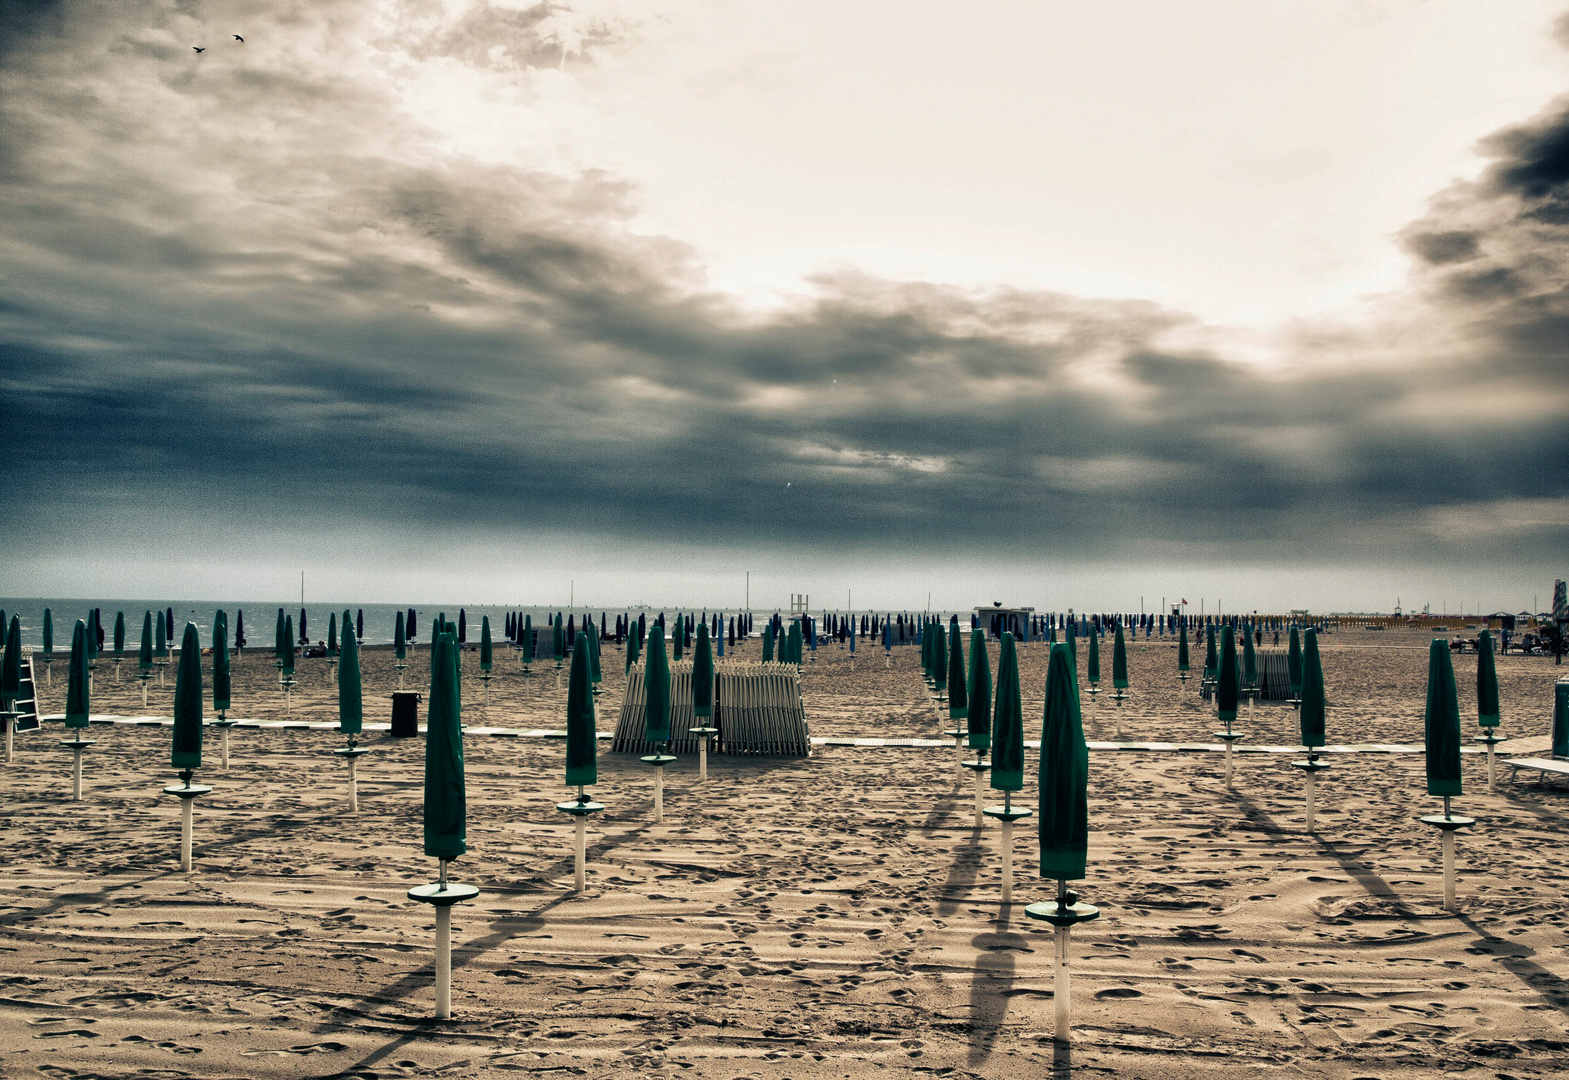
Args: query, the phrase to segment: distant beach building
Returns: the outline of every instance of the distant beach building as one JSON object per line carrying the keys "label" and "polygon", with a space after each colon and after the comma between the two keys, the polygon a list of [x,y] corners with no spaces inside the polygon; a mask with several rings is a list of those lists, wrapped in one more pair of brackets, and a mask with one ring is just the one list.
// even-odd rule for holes
{"label": "distant beach building", "polygon": [[1032,633],[1035,609],[1031,607],[1005,607],[998,604],[974,608],[975,625],[984,631],[989,639],[998,639],[1003,631],[1011,632],[1019,642],[1036,640]]}

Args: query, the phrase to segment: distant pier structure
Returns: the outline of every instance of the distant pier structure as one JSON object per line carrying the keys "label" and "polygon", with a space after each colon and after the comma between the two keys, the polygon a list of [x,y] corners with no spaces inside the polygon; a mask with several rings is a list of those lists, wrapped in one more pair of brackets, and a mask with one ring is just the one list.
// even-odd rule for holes
{"label": "distant pier structure", "polygon": [[1038,639],[1038,635],[1032,634],[1035,611],[1034,607],[1008,607],[996,603],[974,609],[975,625],[984,631],[989,639],[998,639],[1003,632],[1011,632],[1018,641],[1024,642]]}

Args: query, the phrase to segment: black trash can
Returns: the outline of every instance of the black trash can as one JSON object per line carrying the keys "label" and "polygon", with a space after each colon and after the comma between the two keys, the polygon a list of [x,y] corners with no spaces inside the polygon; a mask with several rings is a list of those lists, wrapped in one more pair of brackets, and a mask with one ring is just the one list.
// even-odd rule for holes
{"label": "black trash can", "polygon": [[419,692],[409,691],[399,691],[392,694],[391,736],[396,738],[418,736],[418,706],[422,696]]}

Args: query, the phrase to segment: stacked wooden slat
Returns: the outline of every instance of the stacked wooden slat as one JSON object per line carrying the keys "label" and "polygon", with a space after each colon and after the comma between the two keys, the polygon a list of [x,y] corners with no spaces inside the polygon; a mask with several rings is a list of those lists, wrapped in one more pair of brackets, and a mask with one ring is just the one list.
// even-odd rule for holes
{"label": "stacked wooden slat", "polygon": [[[810,741],[800,689],[799,670],[794,664],[729,661],[716,666],[715,715],[709,723],[720,731],[709,748],[711,752],[738,755],[779,756],[807,756],[810,752]],[[656,749],[644,738],[645,716],[644,669],[640,662],[630,671],[612,745],[613,752],[648,754]],[[697,724],[692,705],[692,665],[689,660],[670,664],[672,683],[671,754],[697,754],[698,738],[687,731]]]}

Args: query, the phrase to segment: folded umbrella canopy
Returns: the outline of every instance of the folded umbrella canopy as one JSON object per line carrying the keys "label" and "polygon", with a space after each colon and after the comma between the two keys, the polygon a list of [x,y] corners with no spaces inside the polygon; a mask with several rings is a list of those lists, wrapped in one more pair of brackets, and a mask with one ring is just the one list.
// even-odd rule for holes
{"label": "folded umbrella canopy", "polygon": [[216,712],[225,713],[231,706],[232,681],[231,674],[231,660],[229,652],[228,639],[227,616],[222,609],[215,613],[213,628],[213,706]]}
{"label": "folded umbrella canopy", "polygon": [[155,656],[161,660],[169,656],[169,642],[161,615],[157,622],[155,642]]}
{"label": "folded umbrella canopy", "polygon": [[[329,620],[327,644],[327,651],[329,656],[338,656],[339,649],[337,637],[337,616],[335,611],[329,613]],[[350,636],[350,624],[348,620],[348,612],[345,610],[345,620],[344,625],[345,637]]]}
{"label": "folded umbrella canopy", "polygon": [[[482,672],[488,672],[492,670],[493,662],[493,646],[488,615],[482,617],[480,656],[480,668]],[[460,624],[461,626],[462,614],[460,610]]]}
{"label": "folded umbrella canopy", "polygon": [[1118,691],[1127,690],[1129,683],[1126,648],[1123,625],[1120,620],[1116,625],[1114,645],[1113,668],[1113,688]]}
{"label": "folded umbrella canopy", "polygon": [[587,634],[580,633],[574,644],[568,683],[567,711],[566,782],[568,786],[585,786],[597,783],[597,734],[589,665]]}
{"label": "folded umbrella canopy", "polygon": [[466,853],[466,798],[461,725],[461,701],[457,655],[458,647],[455,634],[443,631],[433,639],[433,662],[428,710],[424,781],[423,832],[424,854],[446,861],[457,858]]}
{"label": "folded umbrella canopy", "polygon": [[[343,636],[341,650],[341,661],[338,671],[338,697],[339,731],[352,737],[361,733],[363,718],[362,687],[359,648],[356,636],[346,630]],[[344,614],[344,627],[350,627],[348,610]]]}
{"label": "folded umbrella canopy", "polygon": [[200,767],[203,736],[203,693],[199,634],[194,624],[186,623],[177,671],[174,701],[171,752],[171,764],[175,769],[187,771]]}
{"label": "folded umbrella canopy", "polygon": [[773,628],[771,624],[765,624],[762,645],[762,660],[766,663],[775,661],[775,645]]}
{"label": "folded umbrella canopy", "polygon": [[52,612],[50,608],[45,608],[43,615],[42,640],[43,650],[46,657],[52,656],[54,649],[54,640]]}
{"label": "folded umbrella canopy", "polygon": [[1093,692],[1100,680],[1100,673],[1099,634],[1092,632],[1089,636],[1089,646],[1086,673],[1087,680],[1090,684]]}
{"label": "folded umbrella canopy", "polygon": [[708,720],[713,714],[714,682],[714,658],[706,621],[698,623],[693,657],[692,690],[694,716],[701,720]]}
{"label": "folded umbrella canopy", "polygon": [[934,621],[932,625],[932,672],[934,687],[938,694],[946,693],[949,663],[949,654],[946,631],[941,623]]}
{"label": "folded umbrella canopy", "polygon": [[[68,674],[68,694],[64,721],[67,728],[84,729],[89,725],[90,705],[89,650],[87,625],[81,620],[77,620],[73,629]],[[10,682],[8,671],[6,681]]]}
{"label": "folded umbrella canopy", "polygon": [[678,614],[676,618],[670,641],[673,661],[680,662],[683,657],[684,618]]}
{"label": "folded umbrella canopy", "polygon": [[143,672],[150,672],[154,665],[154,653],[152,623],[152,615],[149,609],[144,615],[144,621],[141,636],[138,660],[138,669]]}
{"label": "folded umbrella canopy", "polygon": [[[1306,635],[1306,646],[1302,658],[1300,693],[1301,703],[1299,722],[1302,744],[1311,750],[1325,745],[1326,718],[1326,704],[1323,673],[1315,630],[1309,629]],[[1293,641],[1296,636],[1293,630]]]}
{"label": "folded umbrella canopy", "polygon": [[1219,654],[1219,668],[1217,679],[1216,696],[1219,718],[1230,730],[1230,724],[1236,720],[1239,692],[1237,655],[1232,629],[1228,624],[1223,631]]}
{"label": "folded umbrella canopy", "polygon": [[656,623],[649,631],[644,675],[646,724],[645,735],[648,741],[657,745],[669,742],[671,737],[671,681],[663,629]]}
{"label": "folded umbrella canopy", "polygon": [[1498,685],[1494,655],[1493,642],[1489,631],[1483,629],[1478,640],[1477,691],[1478,724],[1486,730],[1500,725],[1500,711]]}
{"label": "folded umbrella canopy", "polygon": [[[1021,791],[1023,774],[1023,737],[1022,700],[1015,642],[1011,632],[1004,631],[1001,638],[994,704],[991,724],[995,749],[991,772],[991,785],[995,790]],[[981,687],[972,686],[972,691],[978,695]],[[972,673],[975,667],[972,643]],[[976,715],[972,704],[971,720]]]}
{"label": "folded umbrella canopy", "polygon": [[1053,646],[1048,662],[1039,771],[1039,802],[1040,876],[1064,881],[1085,878],[1087,853],[1087,786],[1088,752],[1083,733],[1078,690],[1070,669],[1071,659],[1064,646]]}
{"label": "folded umbrella canopy", "polygon": [[1185,622],[1180,626],[1179,635],[1178,664],[1179,673],[1187,673],[1190,669],[1188,635]]}
{"label": "folded umbrella canopy", "polygon": [[1244,641],[1242,673],[1242,686],[1251,690],[1259,687],[1257,662],[1254,644],[1254,633],[1245,628],[1242,635]]}
{"label": "folded umbrella canopy", "polygon": [[[968,705],[966,716],[969,746],[973,749],[982,750],[992,749],[992,681],[984,632],[977,628],[971,631],[967,675],[954,682],[955,687],[963,683]],[[1021,741],[1016,761],[1008,767],[1017,770],[1022,781],[1022,745]],[[995,771],[999,758],[994,755],[992,787],[998,788]],[[1019,728],[1019,736],[1022,741],[1022,723]],[[999,745],[998,754],[1002,752]]]}
{"label": "folded umbrella canopy", "polygon": [[0,628],[5,630],[3,657],[0,657],[0,709],[11,712],[21,692],[21,651],[19,618],[13,615],[8,627],[0,620]]}
{"label": "folded umbrella canopy", "polygon": [[601,634],[590,625],[588,636],[590,676],[591,685],[596,686],[602,681],[600,645],[600,638]]}
{"label": "folded umbrella canopy", "polygon": [[1442,639],[1431,641],[1425,721],[1426,764],[1428,795],[1453,796],[1462,794],[1461,765],[1461,737],[1457,691],[1448,642]]}
{"label": "folded umbrella canopy", "polygon": [[795,663],[798,667],[802,665],[804,659],[803,644],[800,620],[792,620],[788,634],[787,643],[789,651],[789,662]]}
{"label": "folded umbrella canopy", "polygon": [[1217,677],[1218,669],[1217,646],[1214,623],[1206,624],[1206,655],[1203,676],[1204,681],[1211,682]]}
{"label": "folded umbrella canopy", "polygon": [[555,617],[552,635],[553,657],[558,666],[565,657],[566,643],[565,630],[561,614],[558,612]]}
{"label": "folded umbrella canopy", "polygon": [[406,660],[407,650],[407,643],[404,614],[401,610],[396,613],[394,631],[394,645],[395,659],[400,662]]}
{"label": "folded umbrella canopy", "polygon": [[123,659],[125,650],[126,634],[124,611],[117,611],[113,637],[113,657],[118,660]]}
{"label": "folded umbrella canopy", "polygon": [[[285,645],[285,614],[281,606],[278,610],[275,631],[275,665],[282,668],[286,650]],[[292,646],[287,651],[292,652]]]}
{"label": "folded umbrella canopy", "polygon": [[1290,630],[1288,649],[1288,680],[1291,699],[1301,701],[1304,682],[1303,656],[1298,627],[1294,624]]}
{"label": "folded umbrella canopy", "polygon": [[[950,635],[947,662],[947,680],[949,692],[948,710],[950,719],[964,719],[968,717],[970,700],[967,683],[964,652],[958,627],[954,624]],[[987,749],[985,742],[978,743],[973,725],[967,727],[970,734],[969,745],[971,749]],[[851,640],[852,653],[854,638],[852,633]],[[972,652],[973,648],[973,635],[972,631]]]}
{"label": "folded umbrella canopy", "polygon": [[626,640],[625,665],[625,671],[630,672],[631,667],[635,665],[638,661],[641,645],[640,637],[634,625]]}
{"label": "folded umbrella canopy", "polygon": [[292,620],[292,616],[286,616],[283,629],[281,658],[283,675],[287,677],[293,675],[295,670],[295,639]]}

